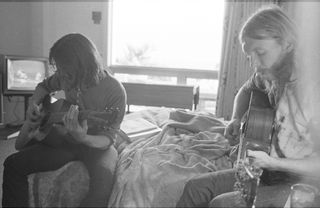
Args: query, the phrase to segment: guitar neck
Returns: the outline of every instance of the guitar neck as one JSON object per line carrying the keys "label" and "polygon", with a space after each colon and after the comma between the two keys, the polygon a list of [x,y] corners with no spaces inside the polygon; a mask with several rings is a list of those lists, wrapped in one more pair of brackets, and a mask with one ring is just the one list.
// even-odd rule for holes
{"label": "guitar neck", "polygon": [[244,151],[246,151],[245,144],[245,138],[243,133],[241,133],[240,136],[239,146],[237,158],[237,166],[240,164],[238,163],[244,160],[246,156],[246,152]]}
{"label": "guitar neck", "polygon": [[[50,124],[57,123],[61,123],[64,121],[62,120],[64,116],[67,112],[53,112],[55,113],[50,113],[50,116],[47,122],[45,123]],[[85,111],[80,111],[79,114],[79,119],[77,120],[81,121],[87,118],[89,114],[90,111],[84,110]]]}
{"label": "guitar neck", "polygon": [[239,146],[237,158],[237,163],[235,164],[239,165],[239,162],[245,159],[246,155],[246,143],[245,132],[246,124],[244,123],[241,124],[240,133]]}

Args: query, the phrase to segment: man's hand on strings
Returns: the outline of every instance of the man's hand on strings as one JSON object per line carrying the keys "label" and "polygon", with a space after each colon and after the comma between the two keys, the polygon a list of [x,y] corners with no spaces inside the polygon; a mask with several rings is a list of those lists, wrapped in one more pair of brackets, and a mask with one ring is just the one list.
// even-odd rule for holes
{"label": "man's hand on strings", "polygon": [[274,159],[273,157],[269,156],[266,152],[262,151],[258,151],[248,150],[247,155],[249,157],[252,164],[253,165],[259,168],[273,169]]}
{"label": "man's hand on strings", "polygon": [[81,142],[85,140],[87,133],[88,128],[87,121],[88,120],[83,120],[80,124],[79,121],[79,110],[77,105],[71,105],[68,111],[63,118],[63,120],[64,126],[68,133],[72,135],[73,138],[77,141]]}

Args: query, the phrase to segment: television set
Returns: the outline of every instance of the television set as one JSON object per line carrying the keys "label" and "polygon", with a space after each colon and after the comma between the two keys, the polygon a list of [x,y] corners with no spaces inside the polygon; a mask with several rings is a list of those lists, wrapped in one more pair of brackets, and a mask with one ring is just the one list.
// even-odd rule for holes
{"label": "television set", "polygon": [[3,95],[7,96],[16,95],[16,96],[23,95],[28,96],[26,95],[30,95],[34,92],[36,85],[49,75],[48,59],[43,57],[31,57],[12,55],[1,55],[0,65],[1,69],[3,87],[2,85]]}

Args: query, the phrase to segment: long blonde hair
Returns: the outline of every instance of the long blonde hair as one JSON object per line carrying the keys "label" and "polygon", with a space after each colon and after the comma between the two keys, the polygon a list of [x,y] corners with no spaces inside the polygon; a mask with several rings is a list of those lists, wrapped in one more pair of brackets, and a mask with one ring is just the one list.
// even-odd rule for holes
{"label": "long blonde hair", "polygon": [[266,6],[261,8],[251,15],[243,25],[239,34],[239,39],[240,43],[243,43],[245,37],[248,37],[256,39],[276,39],[281,42],[285,40],[292,44],[296,47],[297,41],[297,31],[295,23],[283,12],[281,8],[275,5],[270,6]]}
{"label": "long blonde hair", "polygon": [[281,45],[286,42],[291,45],[292,49],[282,60],[282,65],[273,72],[277,80],[266,80],[264,81],[269,82],[267,92],[274,95],[275,103],[277,103],[282,95],[285,84],[289,81],[292,73],[296,68],[296,57],[298,37],[295,23],[281,10],[281,8],[275,5],[270,6],[262,7],[249,17],[242,27],[239,34],[239,40],[242,45],[245,41],[246,37],[260,40],[267,39],[274,39]]}

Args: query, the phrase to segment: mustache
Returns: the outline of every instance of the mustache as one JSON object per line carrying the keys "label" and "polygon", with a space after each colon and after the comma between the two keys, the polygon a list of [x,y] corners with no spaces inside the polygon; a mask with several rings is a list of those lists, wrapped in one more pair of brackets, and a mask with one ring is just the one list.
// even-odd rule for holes
{"label": "mustache", "polygon": [[294,66],[295,68],[293,61],[286,58],[285,58],[280,62],[276,63],[270,67],[269,68],[263,67],[256,67],[254,71],[260,74],[265,77],[272,77],[272,79],[277,80],[279,80],[283,82],[288,82],[292,73]]}

